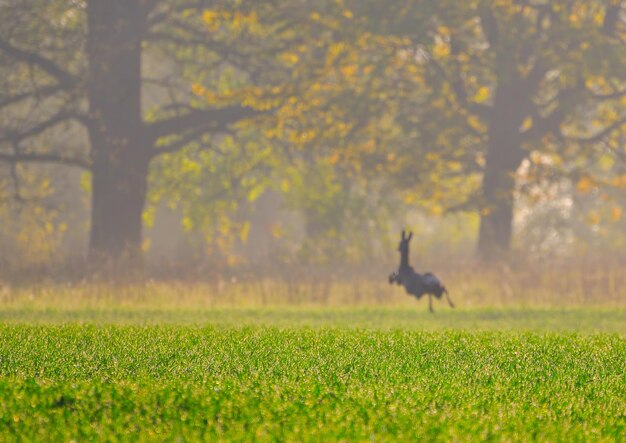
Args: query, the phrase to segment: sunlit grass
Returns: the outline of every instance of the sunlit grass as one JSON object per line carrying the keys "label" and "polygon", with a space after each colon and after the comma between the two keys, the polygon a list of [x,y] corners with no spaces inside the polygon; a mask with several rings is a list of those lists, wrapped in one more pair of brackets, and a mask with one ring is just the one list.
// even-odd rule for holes
{"label": "sunlit grass", "polygon": [[177,440],[384,441],[465,440],[620,441],[626,432],[624,415],[626,342],[617,335],[537,334],[532,333],[381,331],[360,329],[306,328],[275,329],[258,327],[232,328],[169,326],[102,326],[76,325],[49,326],[0,325],[0,439],[61,441],[84,440],[168,441]]}
{"label": "sunlit grass", "polygon": [[[0,296],[0,440],[42,441],[99,440],[150,441],[194,440],[363,441],[470,440],[621,441],[626,432],[626,308],[622,300],[606,299],[577,303],[574,298],[539,300],[529,289],[520,301],[485,292],[482,299],[456,288],[456,310],[437,300],[434,315],[427,312],[427,300],[417,300],[386,284],[291,285],[231,282],[221,286],[149,283],[144,285],[120,286],[91,284],[5,287]],[[497,291],[491,283],[484,282],[484,290]]]}
{"label": "sunlit grass", "polygon": [[477,308],[471,309],[461,308],[454,310],[442,305],[434,315],[428,312],[425,304],[412,307],[360,307],[352,308],[314,307],[246,308],[156,309],[103,307],[75,309],[57,308],[16,308],[0,309],[0,323],[52,325],[71,323],[106,325],[150,325],[213,326],[223,328],[250,326],[276,327],[281,329],[301,327],[314,328],[339,328],[381,330],[453,330],[548,331],[576,331],[585,333],[608,332],[626,335],[626,309],[571,308],[565,309],[529,309]]}
{"label": "sunlit grass", "polygon": [[[164,283],[149,281],[143,284],[119,285],[91,283],[65,284],[29,284],[17,286],[0,285],[0,308],[64,308],[68,309],[108,307],[112,306],[155,309],[187,309],[233,307],[377,307],[396,307],[417,308],[428,303],[426,299],[418,301],[406,294],[403,288],[386,283],[386,274],[378,278],[344,281],[306,279],[281,281],[272,280],[240,281],[234,278],[213,283]],[[626,308],[626,268],[584,272],[562,272],[554,270],[507,273],[460,271],[441,276],[457,306],[461,308],[574,308],[583,307],[606,308]],[[445,303],[435,302],[435,309],[446,310]]]}
{"label": "sunlit grass", "polygon": [[481,290],[475,287],[471,291],[452,293],[457,309],[451,309],[444,301],[434,300],[435,315],[428,313],[428,299],[417,300],[405,294],[401,287],[372,283],[292,286],[275,282],[245,283],[230,282],[219,287],[203,284],[175,284],[151,283],[122,286],[94,284],[5,287],[0,296],[0,321],[45,324],[72,322],[107,324],[148,324],[215,325],[223,327],[250,325],[289,327],[343,327],[381,329],[418,329],[511,330],[609,332],[626,333],[626,300],[601,299],[594,303],[576,303],[564,296],[554,299],[537,299],[534,292],[521,293],[516,300],[486,292],[479,297],[471,295]]}

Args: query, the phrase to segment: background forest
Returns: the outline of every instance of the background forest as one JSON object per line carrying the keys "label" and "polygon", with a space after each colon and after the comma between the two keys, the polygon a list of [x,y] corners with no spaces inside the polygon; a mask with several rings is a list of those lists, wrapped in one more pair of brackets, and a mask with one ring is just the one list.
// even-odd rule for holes
{"label": "background forest", "polygon": [[[413,251],[418,267],[470,274],[480,269],[517,270],[576,269],[585,284],[595,288],[600,277],[611,291],[626,255],[626,11],[622,1],[414,0],[387,2],[368,0],[1,0],[0,5],[0,279],[67,279],[93,275],[144,274],[152,278],[218,280],[304,276],[313,280],[369,278],[383,281],[397,261],[396,241],[402,227],[414,230]],[[599,272],[613,272],[613,280],[597,276]]]}

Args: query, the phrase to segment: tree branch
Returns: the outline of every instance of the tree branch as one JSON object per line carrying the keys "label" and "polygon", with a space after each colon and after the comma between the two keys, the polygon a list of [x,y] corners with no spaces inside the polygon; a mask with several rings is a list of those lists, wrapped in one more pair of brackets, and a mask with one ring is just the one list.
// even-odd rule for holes
{"label": "tree branch", "polygon": [[538,86],[549,70],[541,61],[537,61],[528,73],[522,80],[524,89],[528,93],[536,90]]}
{"label": "tree branch", "polygon": [[498,37],[498,24],[492,10],[488,6],[484,6],[480,14],[480,20],[482,29],[488,43],[493,49],[497,43]]}
{"label": "tree branch", "polygon": [[533,126],[529,129],[521,133],[522,141],[527,141],[539,138],[546,134],[551,132],[558,133],[560,125],[564,121],[566,113],[561,105],[549,115],[543,118],[536,117],[533,122]]}
{"label": "tree branch", "polygon": [[623,97],[626,96],[626,89],[622,89],[624,90],[621,90],[606,94],[597,94],[590,91],[589,92],[592,98],[596,100],[601,100],[599,101],[618,99]]}
{"label": "tree branch", "polygon": [[602,31],[605,35],[610,36],[614,36],[618,23],[621,10],[621,0],[611,0],[608,5],[606,11],[603,22]]}
{"label": "tree branch", "polygon": [[565,137],[569,140],[581,143],[596,143],[601,141],[609,135],[614,131],[620,128],[621,126],[626,125],[626,117],[623,117],[607,127],[595,134],[589,137]]}
{"label": "tree branch", "polygon": [[473,113],[480,117],[487,118],[491,117],[492,107],[488,105],[472,102],[468,100],[468,96],[463,80],[459,77],[458,79],[454,80],[449,79],[449,76],[445,69],[436,61],[431,57],[429,57],[429,61],[434,66],[436,71],[451,84],[456,98],[459,105],[468,111]]}
{"label": "tree branch", "polygon": [[150,156],[153,158],[163,154],[176,152],[182,149],[186,146],[206,133],[211,132],[205,128],[200,128],[183,136],[177,140],[171,143],[164,146],[156,147],[150,151]]}
{"label": "tree branch", "polygon": [[3,108],[13,104],[25,100],[29,98],[39,98],[39,97],[51,95],[64,89],[61,85],[57,84],[55,85],[51,85],[45,86],[35,90],[16,94],[12,95],[0,96],[0,108]]}
{"label": "tree branch", "polygon": [[67,88],[75,83],[75,78],[69,73],[61,68],[52,61],[36,53],[20,49],[10,45],[9,43],[3,40],[0,40],[0,49],[13,58],[28,64],[35,65],[43,70],[58,80],[60,86]]}
{"label": "tree branch", "polygon": [[[174,14],[184,12],[187,10],[199,10],[204,7],[205,8],[211,7],[207,2],[195,1],[190,1],[188,2],[184,2],[178,5],[173,6],[169,8],[165,8],[153,14],[151,14],[147,22],[152,26],[159,24],[163,22]],[[157,0],[153,0],[154,3],[157,3]]]}
{"label": "tree branch", "polygon": [[3,131],[8,134],[0,139],[0,143],[10,142],[14,143],[18,143],[30,137],[38,135],[62,122],[73,119],[84,123],[84,120],[74,112],[61,111],[52,116],[47,120],[38,124],[23,132],[19,132]]}
{"label": "tree branch", "polygon": [[542,118],[536,106],[531,109],[530,113],[533,120],[533,126],[526,131],[520,133],[522,141],[528,141],[532,139],[540,138],[549,133],[560,134],[560,127],[567,115],[566,109],[568,109],[567,101],[569,97],[582,91],[584,87],[580,81],[577,85],[560,90],[548,103],[557,102],[556,107],[550,114]]}
{"label": "tree branch", "polygon": [[87,161],[83,159],[70,157],[65,157],[57,154],[49,153],[13,153],[15,154],[0,153],[0,162],[13,164],[22,163],[50,163],[68,166],[78,167],[87,170],[91,170],[91,164]]}
{"label": "tree branch", "polygon": [[219,131],[223,131],[230,125],[239,121],[259,115],[264,112],[255,110],[252,108],[240,106],[230,106],[217,109],[195,110],[184,115],[163,120],[147,125],[148,136],[153,142],[160,138],[178,133],[182,133],[200,127],[206,128],[204,132]]}

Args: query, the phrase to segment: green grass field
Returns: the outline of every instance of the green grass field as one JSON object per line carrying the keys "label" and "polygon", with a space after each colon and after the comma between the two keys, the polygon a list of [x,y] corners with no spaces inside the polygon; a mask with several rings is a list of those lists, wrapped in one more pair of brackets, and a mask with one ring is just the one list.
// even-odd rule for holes
{"label": "green grass field", "polygon": [[105,308],[56,309],[49,306],[0,308],[0,440],[45,441],[126,440],[163,441],[184,440],[374,441],[457,440],[625,441],[626,432],[626,311],[622,309],[506,309],[444,310],[433,316],[418,308],[359,308],[187,309]]}

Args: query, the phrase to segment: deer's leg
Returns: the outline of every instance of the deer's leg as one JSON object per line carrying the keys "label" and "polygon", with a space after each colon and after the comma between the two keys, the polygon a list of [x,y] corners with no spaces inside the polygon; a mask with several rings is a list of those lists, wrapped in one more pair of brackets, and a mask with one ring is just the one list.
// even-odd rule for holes
{"label": "deer's leg", "polygon": [[455,308],[455,306],[450,297],[449,296],[447,289],[446,291],[444,291],[446,296],[447,302],[448,300],[449,305],[451,308]]}
{"label": "deer's leg", "polygon": [[429,293],[428,296],[429,294],[429,310],[431,313],[435,313],[434,312],[432,305],[432,294]]}
{"label": "deer's leg", "polygon": [[389,280],[389,284],[393,284],[394,282],[398,282],[398,274],[395,272],[394,272],[390,274],[388,278]]}

